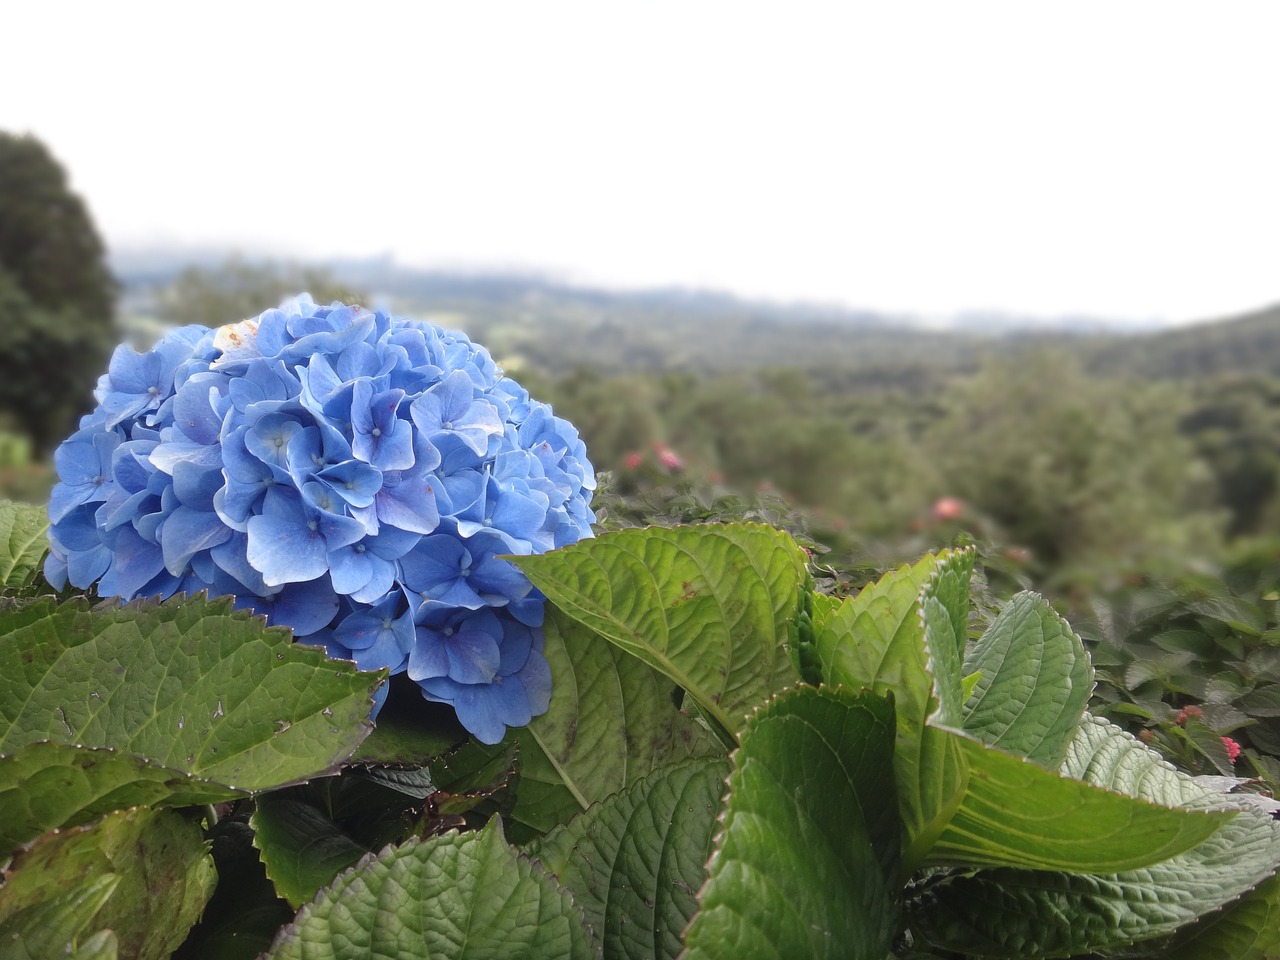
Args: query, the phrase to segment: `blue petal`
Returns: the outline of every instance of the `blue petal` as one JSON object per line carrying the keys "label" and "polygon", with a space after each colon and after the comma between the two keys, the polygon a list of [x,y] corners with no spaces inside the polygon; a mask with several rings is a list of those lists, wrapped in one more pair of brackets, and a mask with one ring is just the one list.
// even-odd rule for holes
{"label": "blue petal", "polygon": [[160,574],[165,573],[164,558],[160,547],[141,538],[126,524],[112,536],[111,547],[114,557],[111,567],[99,584],[99,592],[104,595],[120,596],[126,600],[145,595],[154,595],[156,591],[146,592],[148,587]]}
{"label": "blue petal", "polygon": [[376,512],[379,520],[402,530],[422,534],[429,534],[439,526],[440,516],[436,506],[434,477],[428,474],[411,480],[399,481],[391,476],[386,477],[382,488],[375,498]]}
{"label": "blue petal", "polygon": [[501,659],[501,654],[495,637],[487,630],[474,628],[465,621],[451,636],[444,637],[442,641],[449,659],[449,677],[460,683],[488,683],[496,676]]}
{"label": "blue petal", "polygon": [[179,506],[165,521],[160,531],[160,538],[163,551],[165,568],[175,576],[182,576],[190,560],[196,553],[217,546],[230,538],[232,531],[221,523],[215,514],[190,508],[186,506]]}
{"label": "blue petal", "polygon": [[266,584],[276,586],[289,583],[310,581],[322,576],[328,570],[327,557],[328,549],[324,539],[318,531],[310,529],[306,523],[273,516],[259,515],[250,518],[248,522],[247,558],[251,566],[261,573]]}
{"label": "blue petal", "polygon": [[368,464],[353,459],[324,468],[316,476],[329,486],[351,506],[366,507],[374,502],[374,497],[383,484],[383,476],[382,471]]}
{"label": "blue petal", "polygon": [[304,583],[292,583],[285,586],[277,593],[269,597],[251,597],[237,598],[236,609],[251,608],[267,616],[269,624],[289,626],[297,637],[304,637],[327,627],[338,611],[339,601],[327,579],[319,579]]}
{"label": "blue petal", "polygon": [[422,628],[416,628],[416,641],[409,655],[408,674],[411,679],[417,681],[447,676],[449,668],[449,658],[443,644],[435,632]]}
{"label": "blue petal", "polygon": [[361,544],[353,544],[331,551],[328,555],[329,568],[334,589],[340,594],[347,595],[355,593],[368,584],[373,576],[373,563],[374,559]]}

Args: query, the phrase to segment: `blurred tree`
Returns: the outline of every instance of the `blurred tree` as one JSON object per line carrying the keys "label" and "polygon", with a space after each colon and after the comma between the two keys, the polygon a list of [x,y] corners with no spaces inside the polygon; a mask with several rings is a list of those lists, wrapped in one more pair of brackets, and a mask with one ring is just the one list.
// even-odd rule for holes
{"label": "blurred tree", "polygon": [[1181,423],[1183,433],[1190,437],[1198,452],[1211,467],[1217,482],[1220,502],[1231,514],[1228,532],[1231,537],[1280,533],[1280,518],[1276,506],[1276,496],[1280,483],[1280,385],[1273,376],[1220,376],[1200,381],[1195,388],[1191,408]]}
{"label": "blurred tree", "polygon": [[174,324],[198,324],[217,327],[256,315],[280,303],[285,298],[307,291],[318,304],[339,300],[348,303],[367,303],[367,296],[340,282],[328,269],[273,262],[251,262],[240,257],[233,257],[215,268],[188,267],[171,282],[156,291],[155,313],[163,321]]}
{"label": "blurred tree", "polygon": [[1040,567],[1076,582],[1105,574],[1104,567],[1122,568],[1137,563],[1155,569],[1180,556],[1185,561],[1212,556],[1220,545],[1225,518],[1215,505],[1212,474],[1178,426],[1187,403],[1184,393],[1174,385],[1131,383],[1087,378],[1076,359],[1064,352],[1046,351],[991,363],[973,378],[954,387],[946,396],[947,413],[929,429],[925,439],[948,486],[938,493],[956,496],[998,525],[1008,542],[1032,549]]}
{"label": "blurred tree", "polygon": [[0,416],[9,430],[29,436],[38,451],[46,452],[74,426],[76,416],[92,407],[91,392],[115,339],[112,320],[116,285],[106,265],[104,247],[83,201],[69,189],[63,169],[42,143],[30,135],[16,136],[0,131],[0,328],[6,345],[0,355]]}

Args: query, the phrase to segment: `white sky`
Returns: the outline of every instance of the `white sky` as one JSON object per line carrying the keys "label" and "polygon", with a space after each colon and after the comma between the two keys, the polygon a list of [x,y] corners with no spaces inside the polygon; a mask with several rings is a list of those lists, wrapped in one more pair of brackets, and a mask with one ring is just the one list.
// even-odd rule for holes
{"label": "white sky", "polygon": [[673,2],[293,2],[113,3],[7,3],[0,6],[0,129],[37,133],[59,156],[111,246],[231,244],[295,256],[388,253],[414,265],[544,268],[583,282],[704,285],[747,294],[938,314],[971,308],[1191,321],[1280,302],[1280,85],[1275,72],[1280,3],[1119,0],[829,3]]}

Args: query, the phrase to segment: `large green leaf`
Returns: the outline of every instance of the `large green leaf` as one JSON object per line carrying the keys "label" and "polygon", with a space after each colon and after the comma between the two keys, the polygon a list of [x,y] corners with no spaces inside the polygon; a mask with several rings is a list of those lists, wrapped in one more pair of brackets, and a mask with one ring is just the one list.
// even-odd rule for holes
{"label": "large green leaf", "polygon": [[533,844],[528,851],[576,897],[606,958],[676,958],[681,951],[681,934],[697,909],[695,895],[704,882],[728,766],[727,760],[694,760],[665,768],[639,781]]}
{"label": "large green leaf", "polygon": [[110,814],[91,826],[48,833],[16,855],[0,890],[0,932],[21,913],[51,901],[61,904],[81,891],[85,902],[95,902],[108,884],[111,890],[81,930],[111,929],[117,937],[121,955],[140,960],[160,960],[169,956],[199,917],[217,881],[198,823],[173,812],[137,808]]}
{"label": "large green leaf", "polygon": [[47,532],[49,526],[45,507],[0,500],[0,588],[13,590],[20,589],[31,582],[48,547]]}
{"label": "large green leaf", "polygon": [[518,958],[590,958],[596,956],[576,903],[543,871],[507,845],[497,818],[479,832],[450,834],[388,848],[345,873],[302,910],[293,923],[281,930],[266,957],[279,959],[320,960],[395,957],[399,960]]}
{"label": "large green leaf", "polygon": [[382,675],[359,672],[352,662],[329,660],[322,650],[292,643],[288,630],[265,627],[261,619],[231,609],[231,598],[182,597],[159,604],[148,602],[90,609],[85,603],[42,600],[0,612],[0,752],[8,753],[40,740],[113,748],[231,787],[256,791],[294,782],[335,769],[370,731],[371,695]]}
{"label": "large green leaf", "polygon": [[688,692],[715,721],[732,734],[741,729],[748,711],[794,678],[786,644],[806,579],[805,554],[787,534],[769,527],[745,524],[621,530],[540,555],[513,558],[522,571],[564,612],[662,673]]}
{"label": "large green leaf", "polygon": [[[1065,957],[1116,948],[1169,934],[1241,896],[1272,875],[1280,858],[1280,826],[1267,817],[1244,811],[1188,853],[1139,869],[1102,875],[1007,869],[986,870],[952,876],[929,886],[911,906],[911,927],[941,948],[969,955],[1010,958]],[[1230,957],[1211,951],[1198,957]]]}
{"label": "large green leaf", "polygon": [[[1209,788],[1169,764],[1158,752],[1106,720],[1086,715],[1069,749],[1062,766],[1063,774],[1158,803],[1205,808],[1220,808],[1240,801]],[[1263,960],[1280,954],[1280,879],[1273,876],[1238,900],[1184,928],[1169,939],[1153,941],[1150,950],[1141,955],[1170,960],[1199,960],[1210,957],[1226,960]]]}
{"label": "large green leaf", "polygon": [[893,784],[894,717],[891,699],[838,689],[801,687],[781,695],[751,718],[735,754],[724,821],[697,913],[687,933],[688,959],[775,957],[885,957],[898,928],[898,869],[900,833]]}
{"label": "large green leaf", "polygon": [[968,787],[954,815],[925,858],[934,865],[1006,866],[1085,873],[1106,873],[1135,869],[1165,860],[1189,850],[1221,829],[1237,813],[1233,811],[1211,812],[1164,807],[1072,779],[954,733],[945,732],[959,741],[969,769]]}
{"label": "large green leaf", "polygon": [[0,755],[0,858],[18,844],[30,840],[49,829],[86,823],[105,813],[138,805],[173,807],[219,802],[249,795],[245,791],[237,790],[152,762],[143,757],[104,748],[91,748],[44,741],[23,746],[9,755]]}
{"label": "large green leaf", "polygon": [[[918,599],[923,589],[940,570],[953,570],[941,583],[952,585],[972,562],[970,554],[952,552],[926,558],[891,572],[833,610],[815,617],[815,644],[826,682],[894,696],[898,740],[894,757],[895,778],[902,811],[906,868],[910,871],[920,861],[950,817],[964,791],[967,774],[964,758],[955,739],[925,723],[937,706]],[[948,604],[958,605],[955,589],[948,589],[936,599],[935,612],[939,627],[945,627],[955,642],[955,622]]]}
{"label": "large green leaf", "polygon": [[556,683],[550,709],[511,736],[520,742],[520,790],[510,816],[542,834],[599,801],[630,786],[657,769],[690,757],[724,755],[723,747],[713,735],[674,706],[675,685],[650,666],[556,610],[550,610],[544,626],[545,652]]}
{"label": "large green leaf", "polygon": [[1068,624],[1039,596],[1025,591],[1012,598],[964,661],[964,674],[980,674],[976,688],[964,706],[963,728],[983,742],[1023,756],[1051,769],[1057,769],[1079,724],[1093,688],[1093,672],[1082,642]]}
{"label": "large green leaf", "polygon": [[[1114,950],[1136,941],[1151,941],[1150,952],[1137,948],[1140,955],[1181,960],[1203,957],[1245,960],[1262,960],[1278,936],[1277,888],[1270,878],[1280,860],[1280,829],[1268,818],[1244,811],[1193,849],[1150,866],[1109,874],[1072,874],[1022,870],[983,870],[968,878],[956,877],[937,887],[918,902],[912,925],[951,948],[988,957],[1064,956],[1096,950]],[[1064,776],[1155,803],[1203,809],[1222,809],[1236,803],[1231,796],[1212,791],[1170,765],[1155,751],[1105,720],[1086,715],[1070,745],[1060,771]]]}

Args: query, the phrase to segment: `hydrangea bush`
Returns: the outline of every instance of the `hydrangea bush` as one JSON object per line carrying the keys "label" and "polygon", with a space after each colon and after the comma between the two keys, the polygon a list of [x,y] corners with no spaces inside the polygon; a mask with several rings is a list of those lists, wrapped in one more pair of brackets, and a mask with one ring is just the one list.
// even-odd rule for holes
{"label": "hydrangea bush", "polygon": [[430,324],[339,303],[321,307],[304,295],[251,319],[215,331],[195,325],[173,331],[146,353],[119,346],[95,392],[98,405],[54,454],[59,479],[49,506],[51,550],[44,568],[48,580],[127,599],[203,591],[226,596],[363,668],[407,672],[429,700],[449,703],[476,738],[491,743],[548,708],[551,683],[540,632],[544,598],[504,556],[538,553],[591,536],[593,471],[576,430],[500,371],[484,347]]}

